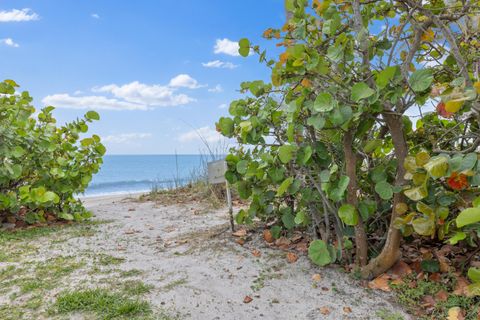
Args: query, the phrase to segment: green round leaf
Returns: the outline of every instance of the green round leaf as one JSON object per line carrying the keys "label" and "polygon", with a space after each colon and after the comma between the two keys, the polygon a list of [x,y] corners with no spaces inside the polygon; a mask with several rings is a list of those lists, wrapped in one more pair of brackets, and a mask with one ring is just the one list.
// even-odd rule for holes
{"label": "green round leaf", "polygon": [[433,74],[431,69],[423,69],[413,72],[408,81],[410,86],[414,92],[420,92],[424,91],[430,87],[433,81]]}
{"label": "green round leaf", "polygon": [[393,190],[391,185],[386,181],[379,181],[375,186],[375,190],[380,197],[384,200],[388,200],[392,198],[393,194]]}
{"label": "green round leaf", "polygon": [[327,245],[324,241],[320,240],[315,240],[310,243],[310,245],[308,251],[308,255],[312,262],[320,266],[324,266],[329,264],[333,262],[330,255],[330,252]]}

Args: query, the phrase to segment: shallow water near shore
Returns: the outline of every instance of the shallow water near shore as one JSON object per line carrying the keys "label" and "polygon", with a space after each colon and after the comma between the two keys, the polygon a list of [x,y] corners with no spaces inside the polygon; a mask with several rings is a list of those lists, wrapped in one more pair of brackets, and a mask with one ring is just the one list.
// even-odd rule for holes
{"label": "shallow water near shore", "polygon": [[106,155],[102,166],[99,173],[94,176],[84,195],[85,197],[104,195],[127,194],[131,193],[146,192],[156,188],[160,189],[173,187],[186,184],[193,178],[200,174],[202,166],[202,155]]}

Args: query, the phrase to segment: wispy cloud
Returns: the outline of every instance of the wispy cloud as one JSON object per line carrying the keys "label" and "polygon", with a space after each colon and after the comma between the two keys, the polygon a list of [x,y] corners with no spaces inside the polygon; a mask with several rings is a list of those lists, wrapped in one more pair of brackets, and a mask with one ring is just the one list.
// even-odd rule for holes
{"label": "wispy cloud", "polygon": [[132,103],[102,96],[72,96],[63,92],[62,94],[55,94],[46,96],[42,100],[43,105],[51,105],[59,108],[78,109],[86,109],[109,110],[148,110],[147,106],[140,104]]}
{"label": "wispy cloud", "polygon": [[218,93],[223,92],[223,89],[221,85],[219,84],[218,83],[215,87],[208,89],[208,91],[214,93]]}
{"label": "wispy cloud", "polygon": [[19,47],[19,44],[13,41],[14,40],[10,38],[6,38],[4,39],[0,39],[0,43],[7,46],[11,47],[15,47],[15,48]]}
{"label": "wispy cloud", "polygon": [[207,126],[189,131],[182,134],[178,137],[179,142],[184,142],[201,141],[203,140],[209,143],[215,143],[220,141],[224,139],[217,131]]}
{"label": "wispy cloud", "polygon": [[202,63],[203,66],[209,68],[218,68],[233,69],[238,67],[238,65],[236,65],[230,62],[226,62],[219,60],[213,60],[215,61],[205,62],[207,63]]}
{"label": "wispy cloud", "polygon": [[92,13],[90,16],[95,19],[100,19],[100,18],[99,14],[95,13]]}
{"label": "wispy cloud", "polygon": [[153,134],[149,133],[123,133],[121,134],[109,135],[102,137],[102,142],[104,142],[108,144],[121,144],[133,142],[143,139],[151,138]]}
{"label": "wispy cloud", "polygon": [[25,8],[20,10],[18,9],[13,9],[9,11],[0,11],[0,22],[17,22],[30,21],[37,20],[39,19],[39,15],[32,11],[32,10],[28,8]]}
{"label": "wispy cloud", "polygon": [[225,109],[229,106],[228,105],[224,103],[224,104],[219,105],[218,108],[221,109]]}

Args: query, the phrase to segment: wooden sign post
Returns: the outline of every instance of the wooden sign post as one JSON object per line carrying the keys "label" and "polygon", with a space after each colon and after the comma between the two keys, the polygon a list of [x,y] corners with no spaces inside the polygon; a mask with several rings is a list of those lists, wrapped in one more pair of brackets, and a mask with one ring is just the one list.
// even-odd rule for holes
{"label": "wooden sign post", "polygon": [[226,191],[227,203],[229,212],[230,222],[232,232],[234,231],[234,227],[233,208],[230,187],[228,182],[225,178],[225,174],[227,169],[227,163],[223,160],[217,160],[219,161],[208,162],[208,182],[211,184],[218,184],[225,183],[226,187]]}

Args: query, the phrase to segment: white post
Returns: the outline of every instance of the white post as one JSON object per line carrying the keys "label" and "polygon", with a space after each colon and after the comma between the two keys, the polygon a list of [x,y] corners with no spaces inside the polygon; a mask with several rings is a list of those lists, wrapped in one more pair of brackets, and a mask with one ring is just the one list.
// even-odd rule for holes
{"label": "white post", "polygon": [[227,203],[229,212],[230,222],[232,232],[234,232],[234,224],[233,211],[233,207],[232,202],[231,193],[228,181],[226,181],[226,189]]}

